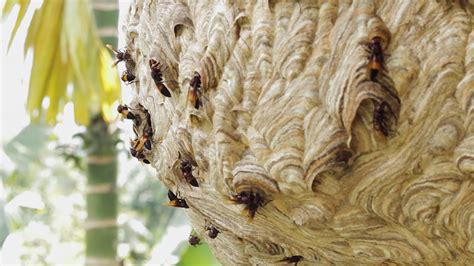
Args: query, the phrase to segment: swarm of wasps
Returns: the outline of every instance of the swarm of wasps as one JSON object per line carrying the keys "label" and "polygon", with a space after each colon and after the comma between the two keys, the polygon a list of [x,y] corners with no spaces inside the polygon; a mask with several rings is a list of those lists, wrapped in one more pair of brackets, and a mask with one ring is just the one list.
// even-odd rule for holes
{"label": "swarm of wasps", "polygon": [[[128,84],[134,83],[136,80],[135,70],[136,64],[133,60],[129,50],[126,48],[122,50],[119,50],[108,44],[105,46],[112,51],[115,55],[116,59],[112,66],[115,66],[122,61],[125,62],[126,70],[122,73],[121,78],[122,81]],[[150,74],[155,84],[157,89],[163,96],[168,97],[172,97],[171,92],[164,82],[166,82],[163,78],[163,72],[164,66],[159,62],[152,58],[149,61]],[[202,102],[201,79],[201,75],[196,71],[190,81],[190,86],[188,92],[187,99],[196,110],[203,106]]]}
{"label": "swarm of wasps", "polygon": [[[123,118],[133,120],[133,128],[135,135],[135,139],[131,140],[131,144],[130,151],[131,155],[136,158],[140,161],[146,164],[150,164],[149,156],[150,156],[152,148],[152,142],[153,132],[151,122],[150,115],[147,110],[140,105],[136,108],[132,109],[132,108],[126,105],[119,105],[117,109],[118,113],[122,115]],[[143,120],[147,122],[143,126],[142,123]],[[140,134],[139,129],[142,129]]]}
{"label": "swarm of wasps", "polygon": [[[131,154],[139,160],[147,164],[150,164],[150,160],[146,157],[152,147],[152,142],[153,132],[149,114],[141,105],[139,110],[132,110],[128,105],[119,105],[117,110],[123,117],[134,121],[134,131],[136,135],[136,139],[132,140],[130,150]],[[115,54],[115,60],[111,67],[116,66],[119,62],[124,62],[126,69],[121,76],[121,80],[128,84],[134,83],[136,80],[135,69],[136,65],[128,48],[119,50],[108,44],[105,46]],[[150,75],[154,82],[157,89],[163,96],[168,97],[172,96],[171,92],[164,82],[162,72],[164,68],[161,63],[152,58],[153,59],[149,59]],[[202,106],[201,93],[201,77],[199,73],[195,71],[193,78],[191,79],[188,94],[188,100],[196,110]],[[182,167],[186,177],[192,186],[199,186],[196,180],[192,175],[191,170],[191,165],[187,165],[184,161]],[[140,128],[141,119],[136,113],[139,111],[144,111],[145,113],[147,123],[140,134],[137,129]]]}
{"label": "swarm of wasps", "polygon": [[[132,108],[126,105],[119,105],[117,109],[124,119],[129,119],[133,121],[133,127],[136,137],[131,143],[130,153],[143,163],[150,164],[149,157],[151,153],[153,142],[153,131],[151,123],[150,115],[144,107],[140,105],[136,108]],[[253,220],[258,208],[264,207],[265,199],[261,193],[250,191],[244,191],[230,197],[229,202],[233,204],[239,204],[244,206],[243,211],[249,222]],[[136,78],[135,73],[135,63],[128,49],[118,50],[110,45],[106,45],[115,55],[116,59],[112,66],[116,66],[120,62],[125,62],[126,69],[121,76],[121,80],[129,84],[135,82]],[[203,105],[202,84],[200,72],[194,72],[189,84],[187,100],[194,109],[199,110]],[[172,97],[172,93],[165,84],[163,78],[163,65],[155,59],[149,59],[150,74],[158,91],[165,97]],[[178,158],[180,161],[180,169],[183,177],[186,182],[193,187],[199,187],[198,179],[193,173],[193,164],[189,160]],[[175,193],[169,189],[168,194],[169,201],[166,205],[179,208],[190,208],[185,199],[181,197],[179,192]],[[210,239],[216,238],[220,231],[210,223],[206,223],[205,229]],[[200,240],[198,236],[190,234],[189,243],[194,246],[200,244]],[[288,261],[293,262],[293,260]]]}

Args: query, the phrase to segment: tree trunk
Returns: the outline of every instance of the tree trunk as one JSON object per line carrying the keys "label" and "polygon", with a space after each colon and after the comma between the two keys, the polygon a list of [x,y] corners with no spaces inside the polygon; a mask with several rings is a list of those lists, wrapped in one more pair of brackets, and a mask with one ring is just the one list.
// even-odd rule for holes
{"label": "tree trunk", "polygon": [[[284,1],[178,1],[174,2],[138,0],[131,6],[125,28],[128,46],[136,65],[137,81],[128,87],[138,94],[131,107],[143,105],[151,115],[154,132],[151,160],[159,178],[165,185],[185,199],[190,208],[186,211],[195,229],[209,244],[214,254],[224,265],[243,264],[268,264],[289,262],[291,256],[303,256],[301,264],[360,263],[467,262],[474,260],[474,66],[473,4],[460,1],[324,1]],[[258,208],[252,222],[241,204],[231,204],[228,197],[249,190],[264,197],[264,205]],[[172,93],[170,98],[162,96],[151,77],[149,63],[151,57],[162,64],[163,80]],[[188,92],[195,70],[201,75],[202,107],[197,110],[188,98]],[[192,161],[200,187],[189,186],[180,170],[179,158]],[[216,239],[208,238],[204,223],[210,223],[220,231]],[[377,52],[377,42],[383,52]]]}
{"label": "tree trunk", "polygon": [[116,134],[110,133],[107,123],[103,120],[101,116],[97,115],[90,123],[85,134],[85,147],[87,151],[87,189],[86,193],[87,209],[87,219],[85,225],[86,232],[85,237],[85,249],[86,261],[85,265],[119,265],[116,258],[117,252],[117,216],[118,210],[116,186],[117,176],[117,138]]}
{"label": "tree trunk", "polygon": [[[87,151],[87,181],[88,185],[86,198],[87,200],[87,220],[85,226],[86,230],[85,245],[86,265],[118,265],[117,256],[118,233],[117,229],[118,197],[116,189],[117,175],[117,150],[116,146],[118,141],[117,134],[112,132],[106,122],[102,119],[100,114],[97,114],[88,127],[86,132],[89,142],[85,144]],[[96,24],[100,38],[104,44],[117,45],[117,36],[118,4],[116,0],[92,0],[93,8]]]}

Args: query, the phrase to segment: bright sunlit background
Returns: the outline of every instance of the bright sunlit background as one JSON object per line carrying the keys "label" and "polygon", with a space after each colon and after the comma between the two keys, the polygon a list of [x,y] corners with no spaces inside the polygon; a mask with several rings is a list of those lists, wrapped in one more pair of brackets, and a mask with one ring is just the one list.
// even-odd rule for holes
{"label": "bright sunlit background", "polygon": [[[2,18],[1,51],[2,60],[1,69],[1,126],[0,139],[2,146],[0,153],[0,264],[41,264],[45,265],[70,264],[80,265],[84,263],[84,233],[83,224],[87,214],[85,208],[85,194],[86,180],[84,176],[84,169],[80,168],[74,158],[84,156],[76,153],[78,141],[73,135],[85,129],[74,123],[73,104],[67,104],[58,120],[58,124],[54,128],[38,125],[31,125],[25,108],[32,61],[31,51],[24,58],[23,53],[23,44],[27,30],[26,24],[30,22],[34,9],[29,9],[11,48],[6,50],[19,8],[15,8],[8,17]],[[154,171],[150,166],[142,164],[130,157],[127,146],[133,133],[131,122],[117,120],[115,126],[121,129],[120,139],[124,142],[120,144],[118,185],[119,203],[119,233],[118,258],[128,264],[165,265],[177,264],[184,265],[216,264],[205,246],[188,249],[187,240],[191,230],[184,211],[162,206],[166,199],[166,189],[154,175]],[[132,91],[124,86],[122,90],[122,99],[124,103],[130,102],[133,96]],[[120,21],[124,19],[127,12],[129,3],[125,1],[120,1]],[[42,2],[33,0],[32,5],[39,8]],[[123,47],[123,36],[119,36],[119,47]],[[118,71],[123,71],[123,65],[119,64]]]}

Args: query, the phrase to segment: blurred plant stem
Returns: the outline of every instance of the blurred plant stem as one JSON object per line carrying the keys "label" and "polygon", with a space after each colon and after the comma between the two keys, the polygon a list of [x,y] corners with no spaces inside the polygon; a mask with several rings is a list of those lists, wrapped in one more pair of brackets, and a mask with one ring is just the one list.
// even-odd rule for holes
{"label": "blurred plant stem", "polygon": [[[31,73],[28,98],[26,106],[32,122],[56,125],[58,114],[62,112],[64,104],[71,100],[74,104],[75,123],[86,125],[88,130],[80,135],[85,143],[83,147],[87,154],[87,182],[86,197],[88,214],[85,226],[86,230],[86,265],[117,265],[117,195],[116,190],[117,168],[117,133],[111,132],[107,122],[111,120],[111,108],[121,95],[116,70],[110,68],[112,61],[98,35],[105,41],[113,45],[117,45],[118,3],[114,0],[45,0],[39,9],[35,10],[25,41],[25,55],[29,48],[33,48],[33,67]],[[3,11],[3,16],[8,15],[15,5],[19,5],[20,9],[10,41],[10,45],[30,5],[31,0],[6,0]],[[72,85],[72,91],[67,89]]]}
{"label": "blurred plant stem", "polygon": [[[118,198],[116,186],[117,186],[117,154],[118,132],[111,132],[109,127],[100,114],[99,112],[91,121],[87,128],[86,136],[91,141],[88,143],[84,142],[87,153],[87,188],[86,192],[87,210],[86,233],[85,237],[86,265],[118,265],[117,256],[117,246],[118,242],[117,231]],[[117,42],[118,4],[116,0],[92,0],[93,10],[98,31],[100,37],[105,44],[109,43],[116,47]]]}
{"label": "blurred plant stem", "polygon": [[83,140],[85,150],[87,155],[87,187],[86,191],[87,213],[87,218],[85,225],[86,265],[111,265],[116,264],[117,251],[117,226],[118,200],[116,188],[117,174],[117,149],[118,137],[117,132],[111,132],[108,125],[99,114],[96,117],[92,118],[85,133],[79,135]]}

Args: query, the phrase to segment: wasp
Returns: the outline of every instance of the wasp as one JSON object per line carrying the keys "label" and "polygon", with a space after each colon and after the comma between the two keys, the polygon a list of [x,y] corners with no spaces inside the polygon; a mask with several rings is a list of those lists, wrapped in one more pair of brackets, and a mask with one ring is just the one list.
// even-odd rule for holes
{"label": "wasp", "polygon": [[248,221],[252,221],[256,213],[258,208],[264,206],[264,199],[259,193],[250,191],[243,191],[236,195],[232,195],[230,198],[230,202],[234,204],[241,204],[245,205],[244,211],[248,212],[247,213]]}
{"label": "wasp", "polygon": [[136,159],[142,160],[149,165],[149,161],[147,159],[148,163],[144,161],[145,157],[144,151],[144,147],[149,150],[153,149],[152,148],[151,140],[148,134],[144,133],[141,137],[135,140],[131,141],[132,148],[131,146],[130,151],[130,152],[132,156],[138,158]]}
{"label": "wasp", "polygon": [[116,59],[113,64],[112,67],[117,65],[119,62],[123,61],[128,62],[126,61],[132,60],[131,57],[130,53],[125,49],[124,51],[118,50],[111,45],[110,44],[106,44],[106,47],[114,53],[116,57]]}
{"label": "wasp", "polygon": [[141,152],[136,152],[136,153],[135,157],[140,161],[146,164],[150,164],[150,161],[148,160],[143,152],[144,151],[139,151]]}
{"label": "wasp", "polygon": [[214,226],[207,224],[205,226],[205,230],[208,231],[208,236],[212,239],[216,238],[219,232]]}
{"label": "wasp", "polygon": [[135,157],[140,161],[146,164],[150,164],[150,162],[146,157],[143,151],[144,150],[137,151],[132,148],[130,148],[130,151],[133,157]]}
{"label": "wasp", "polygon": [[132,59],[132,57],[130,53],[129,53],[127,49],[123,50],[123,51],[115,49],[114,47],[109,44],[105,46],[115,54],[116,59],[113,64],[112,67],[117,65],[119,62],[124,61],[126,65],[126,71],[123,72],[121,76],[121,80],[125,82],[132,83],[136,78],[135,74],[134,76],[135,63]]}
{"label": "wasp", "polygon": [[128,119],[135,120],[136,118],[136,117],[129,109],[127,105],[122,105],[120,104],[117,108],[118,113],[119,113],[124,117]]}
{"label": "wasp", "polygon": [[384,58],[383,51],[381,44],[382,39],[380,37],[376,36],[377,37],[373,37],[371,41],[368,45],[368,52],[369,50],[370,54],[368,57],[369,61],[368,63],[368,67],[370,74],[370,80],[375,81],[378,73],[382,70],[384,62]]}
{"label": "wasp", "polygon": [[377,131],[381,132],[384,136],[388,136],[389,132],[389,128],[388,121],[387,112],[391,112],[390,106],[385,102],[381,102],[383,103],[378,104],[374,107],[373,120],[374,129]]}
{"label": "wasp", "polygon": [[168,192],[168,197],[170,201],[164,205],[175,207],[182,208],[189,208],[189,207],[186,202],[185,199],[181,199],[170,190]]}
{"label": "wasp", "polygon": [[132,71],[125,70],[122,74],[121,79],[122,81],[127,83],[131,83],[135,81],[136,77],[133,73],[130,72]]}
{"label": "wasp", "polygon": [[298,256],[294,256],[286,257],[279,261],[279,262],[294,263],[295,266],[299,263],[297,262],[299,262],[305,258],[302,256],[296,255]]}
{"label": "wasp", "polygon": [[133,149],[138,152],[139,152],[144,149],[142,148],[144,147],[149,150],[153,149],[152,148],[152,143],[151,138],[153,135],[153,131],[150,129],[149,129],[144,132],[143,133],[139,138],[132,142]]}
{"label": "wasp", "polygon": [[201,243],[200,244],[200,239],[199,237],[194,235],[190,235],[188,241],[191,246],[196,247],[196,245],[200,245]]}
{"label": "wasp", "polygon": [[180,164],[180,168],[183,174],[183,175],[188,183],[195,187],[199,187],[199,185],[196,178],[194,176],[192,172],[192,167],[191,163],[187,160],[182,160]]}
{"label": "wasp", "polygon": [[134,148],[135,144],[136,145],[137,140],[133,140],[135,141],[131,141],[132,147],[130,147],[130,152],[132,156],[137,158],[138,160],[140,156],[141,158],[143,153],[142,150],[138,151],[135,149]]}
{"label": "wasp", "polygon": [[199,73],[194,71],[194,75],[190,82],[190,88],[189,88],[187,97],[189,102],[193,105],[195,109],[200,109],[198,108],[202,106],[201,95],[201,77]]}
{"label": "wasp", "polygon": [[152,146],[151,141],[149,138],[145,132],[144,134],[137,139],[133,141],[132,142],[131,154],[137,157],[137,153],[142,151],[144,146],[147,150],[151,150]]}
{"label": "wasp", "polygon": [[156,61],[157,60],[151,59],[149,60],[149,64],[151,71],[151,75],[153,80],[161,94],[167,97],[171,97],[170,90],[169,92],[168,88],[164,85],[162,77],[161,64]]}

